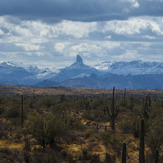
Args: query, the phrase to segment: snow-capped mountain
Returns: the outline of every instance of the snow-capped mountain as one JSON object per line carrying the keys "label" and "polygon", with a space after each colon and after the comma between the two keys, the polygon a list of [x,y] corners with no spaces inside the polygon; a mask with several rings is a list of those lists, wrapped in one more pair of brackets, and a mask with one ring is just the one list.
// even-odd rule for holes
{"label": "snow-capped mountain", "polygon": [[119,62],[102,62],[101,64],[95,65],[95,69],[96,68],[100,70],[103,70],[114,74],[121,75],[126,75],[130,74],[132,75],[149,74],[163,74],[163,63],[161,62],[144,62],[140,60],[136,60],[136,61],[127,62],[123,61]]}
{"label": "snow-capped mountain", "polygon": [[76,87],[85,88],[100,88],[109,89],[115,86],[118,88],[124,88],[159,89],[163,89],[163,62],[145,62],[137,60],[137,61],[126,62],[120,61],[122,62],[102,62],[101,64],[97,64],[94,68],[85,64],[84,63],[82,58],[78,54],[75,62],[69,66],[59,70],[46,68],[42,69],[36,66],[32,65],[25,65],[22,63],[17,64],[12,62],[6,62],[0,63],[0,85],[14,85],[37,86],[46,86],[50,87],[57,86]]}
{"label": "snow-capped mountain", "polygon": [[99,71],[94,68],[84,64],[82,58],[78,55],[77,54],[76,60],[73,64],[60,70],[59,72],[52,76],[54,77],[48,79],[55,81],[56,82],[62,82],[68,79],[76,77],[81,75],[82,74],[89,75],[93,73],[98,74],[100,75],[100,71]]}
{"label": "snow-capped mountain", "polygon": [[0,78],[3,79],[8,78],[6,79],[10,78],[9,79],[11,78],[12,79],[16,78],[15,79],[28,76],[32,75],[29,73],[31,72],[29,72],[22,67],[19,67],[6,62],[2,62],[4,63],[0,63]]}
{"label": "snow-capped mountain", "polygon": [[107,61],[103,61],[105,62],[99,63],[93,66],[95,68],[100,71],[108,71],[109,70],[111,65],[116,62]]}

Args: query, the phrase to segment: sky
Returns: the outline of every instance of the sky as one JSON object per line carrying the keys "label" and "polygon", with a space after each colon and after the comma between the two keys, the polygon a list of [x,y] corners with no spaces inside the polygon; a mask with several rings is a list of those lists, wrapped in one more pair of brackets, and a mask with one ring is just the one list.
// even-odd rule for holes
{"label": "sky", "polygon": [[129,61],[133,60],[154,61],[159,61],[163,62],[163,0],[79,0],[0,0],[0,62],[8,61],[13,62],[20,62],[27,64],[36,65],[40,67],[52,67],[59,68],[67,66],[74,62],[77,54],[79,54],[83,59],[85,64],[92,65],[105,61]]}

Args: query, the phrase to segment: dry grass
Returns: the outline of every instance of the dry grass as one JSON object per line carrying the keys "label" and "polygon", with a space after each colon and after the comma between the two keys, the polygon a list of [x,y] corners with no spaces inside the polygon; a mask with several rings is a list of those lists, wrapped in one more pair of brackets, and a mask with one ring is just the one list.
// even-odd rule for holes
{"label": "dry grass", "polygon": [[[32,96],[33,95],[63,95],[61,94],[70,95],[99,95],[106,94],[110,95],[112,94],[112,90],[100,89],[95,89],[81,88],[77,88],[59,87],[35,87],[11,86],[0,86],[0,94],[5,95],[19,95],[23,93],[23,94]],[[141,95],[143,96],[148,94],[160,96],[163,96],[163,90],[155,90],[145,89],[147,90],[139,89],[128,89],[127,92],[128,95],[134,94],[135,95]],[[116,92],[118,95],[122,95],[124,94],[124,90],[116,90]]]}

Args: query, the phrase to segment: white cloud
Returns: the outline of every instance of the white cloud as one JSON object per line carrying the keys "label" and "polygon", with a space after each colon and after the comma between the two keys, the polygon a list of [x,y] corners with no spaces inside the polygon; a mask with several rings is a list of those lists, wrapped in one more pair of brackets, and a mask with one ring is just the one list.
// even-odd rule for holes
{"label": "white cloud", "polygon": [[139,4],[137,0],[129,0],[127,1],[131,2],[133,7],[135,8],[139,8],[140,5]]}
{"label": "white cloud", "polygon": [[156,39],[156,37],[150,36],[149,35],[146,35],[142,37],[148,39],[150,40],[152,40]]}
{"label": "white cloud", "polygon": [[54,46],[55,50],[61,53],[62,53],[65,47],[64,43],[56,43]]}
{"label": "white cloud", "polygon": [[[66,59],[73,60],[76,55],[79,54],[86,57],[87,59],[94,60],[126,59],[126,58],[137,59],[137,58],[141,59],[145,58],[146,59],[155,58],[151,56],[154,54],[156,59],[158,55],[161,60],[162,58],[162,45],[159,44],[163,42],[163,18],[161,17],[153,18],[155,17],[134,17],[127,20],[117,20],[98,22],[77,22],[69,21],[65,20],[54,24],[47,24],[40,21],[22,21],[18,20],[10,21],[5,17],[0,17],[0,54],[4,53],[4,57],[6,54],[6,58],[10,57],[4,52],[9,50],[8,54],[13,54],[15,51],[14,56],[20,56],[22,53],[22,60],[28,58],[36,57],[37,59],[42,58],[43,61],[50,62],[55,61],[57,65],[62,64]],[[144,56],[149,53],[148,57]]]}
{"label": "white cloud", "polygon": [[64,53],[65,48],[71,44],[70,42],[59,42],[55,44],[54,47],[55,50],[60,53]]}
{"label": "white cloud", "polygon": [[125,54],[118,55],[112,56],[112,59],[116,61],[119,61],[124,60],[122,61],[126,60],[125,61],[137,60],[141,57],[140,56],[136,50],[126,50]]}
{"label": "white cloud", "polygon": [[106,39],[111,39],[112,37],[113,36],[109,35],[104,38]]}
{"label": "white cloud", "polygon": [[138,1],[136,0],[119,0],[122,2],[127,2],[131,3],[132,7],[136,8],[140,8],[138,7],[140,6]]}
{"label": "white cloud", "polygon": [[89,57],[94,56],[99,57],[106,56],[108,54],[108,50],[109,51],[120,46],[120,44],[119,42],[103,41],[86,41],[82,43],[80,42],[74,43],[76,42],[66,42],[60,43],[60,42],[55,44],[54,46],[55,50],[61,53],[65,56],[74,57],[76,57],[77,54],[81,54],[80,55]]}
{"label": "white cloud", "polygon": [[79,38],[88,37],[88,36],[90,32],[94,32],[96,29],[96,24],[98,23],[94,22],[88,23],[78,22],[66,21],[66,20],[62,22],[53,27],[53,33],[57,33],[58,36],[61,35],[74,36],[72,37]]}
{"label": "white cloud", "polygon": [[41,49],[41,46],[40,45],[26,44],[21,43],[17,43],[14,45],[21,47],[22,47],[27,51],[37,51]]}
{"label": "white cloud", "polygon": [[0,28],[0,35],[4,35],[4,33]]}
{"label": "white cloud", "polygon": [[127,35],[144,34],[144,32],[149,32],[148,30],[152,31],[153,33],[154,34],[159,35],[163,35],[163,18],[159,17],[160,18],[143,17],[138,17],[140,18],[131,18],[128,20],[123,21],[119,21],[115,20],[107,22],[103,29],[104,34],[105,33],[109,31],[113,32],[120,35]]}

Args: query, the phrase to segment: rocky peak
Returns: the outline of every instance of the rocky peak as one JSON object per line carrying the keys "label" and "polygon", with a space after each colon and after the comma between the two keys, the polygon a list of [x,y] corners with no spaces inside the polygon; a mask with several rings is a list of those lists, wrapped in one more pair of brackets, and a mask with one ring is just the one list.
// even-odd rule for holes
{"label": "rocky peak", "polygon": [[76,62],[82,64],[83,64],[83,61],[80,55],[77,55],[76,58]]}

